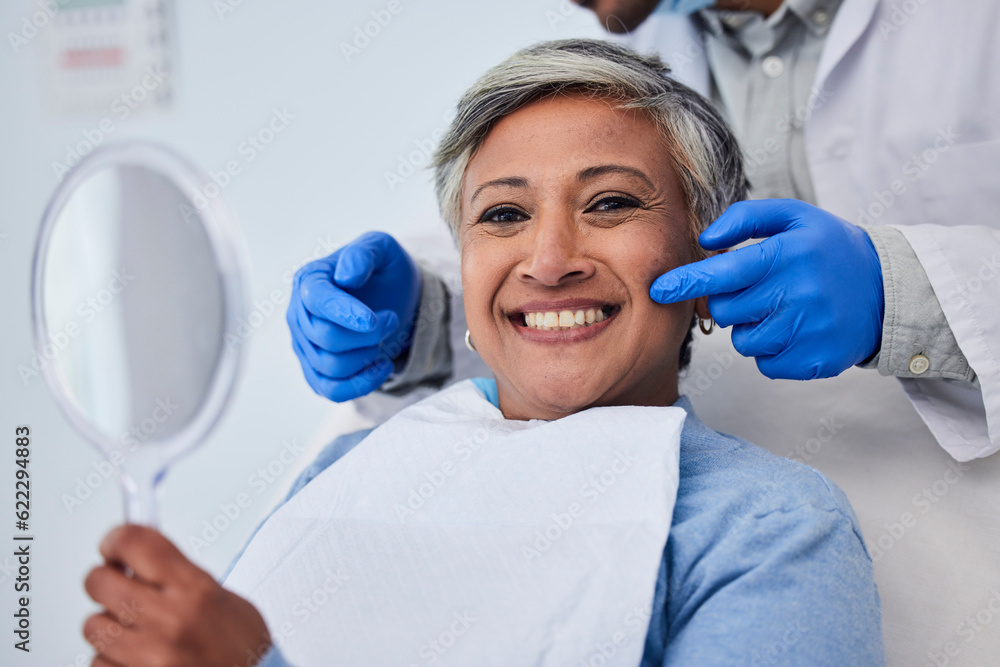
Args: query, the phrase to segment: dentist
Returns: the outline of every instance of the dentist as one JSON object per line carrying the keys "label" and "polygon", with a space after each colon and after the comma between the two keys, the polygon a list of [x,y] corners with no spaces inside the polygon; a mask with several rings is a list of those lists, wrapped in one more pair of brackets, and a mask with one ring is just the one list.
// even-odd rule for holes
{"label": "dentist", "polygon": [[[960,462],[987,456],[1000,449],[1000,226],[1000,112],[1000,53],[990,43],[1000,25],[1000,5],[987,0],[943,4],[917,0],[726,0],[580,0],[616,38],[641,51],[655,50],[674,67],[674,75],[712,99],[725,112],[744,148],[755,200],[730,206],[698,239],[706,250],[730,249],[752,238],[765,240],[668,272],[652,282],[650,297],[663,304],[706,296],[715,323],[732,329],[733,346],[769,377],[802,380],[835,376],[856,364],[901,379],[908,398],[940,445]],[[461,339],[449,334],[448,322],[462,317],[449,303],[443,282],[426,268],[418,267],[392,237],[370,234],[303,268],[295,281],[287,318],[306,379],[317,393],[340,402],[374,392],[402,395],[423,384],[441,384],[462,364]]]}

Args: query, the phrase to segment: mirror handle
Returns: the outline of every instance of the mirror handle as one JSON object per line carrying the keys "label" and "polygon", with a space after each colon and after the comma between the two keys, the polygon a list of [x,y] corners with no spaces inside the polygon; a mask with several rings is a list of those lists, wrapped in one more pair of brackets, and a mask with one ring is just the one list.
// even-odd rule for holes
{"label": "mirror handle", "polygon": [[131,474],[124,470],[119,470],[118,478],[123,490],[125,501],[125,514],[127,523],[152,527],[158,527],[158,505],[159,485],[166,473],[166,468],[162,468],[150,474],[140,470],[138,474]]}

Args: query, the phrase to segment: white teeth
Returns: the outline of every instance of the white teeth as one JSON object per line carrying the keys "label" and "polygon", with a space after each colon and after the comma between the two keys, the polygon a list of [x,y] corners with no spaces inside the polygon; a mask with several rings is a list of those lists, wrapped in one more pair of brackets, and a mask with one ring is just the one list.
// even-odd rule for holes
{"label": "white teeth", "polygon": [[524,313],[524,321],[526,326],[544,331],[555,330],[568,330],[588,326],[594,323],[603,321],[607,318],[602,308],[591,308],[586,310],[582,309],[574,311],[569,310],[528,313]]}

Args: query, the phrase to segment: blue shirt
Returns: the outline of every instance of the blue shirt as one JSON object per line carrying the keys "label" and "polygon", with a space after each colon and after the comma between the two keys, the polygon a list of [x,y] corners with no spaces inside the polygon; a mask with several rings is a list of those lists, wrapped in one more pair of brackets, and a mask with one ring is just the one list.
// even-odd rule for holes
{"label": "blue shirt", "polygon": [[[742,439],[714,432],[698,420],[689,401],[683,396],[675,404],[688,412],[681,436],[679,487],[671,526],[656,584],[642,662],[642,667],[738,665],[843,666],[860,667],[885,665],[880,603],[873,577],[873,567],[854,513],[844,493],[819,472],[791,460],[780,458]],[[370,431],[361,431],[336,438],[299,476],[285,501],[365,438]],[[275,647],[258,663],[262,667],[288,667]],[[495,381],[479,378],[472,381],[497,406]]]}

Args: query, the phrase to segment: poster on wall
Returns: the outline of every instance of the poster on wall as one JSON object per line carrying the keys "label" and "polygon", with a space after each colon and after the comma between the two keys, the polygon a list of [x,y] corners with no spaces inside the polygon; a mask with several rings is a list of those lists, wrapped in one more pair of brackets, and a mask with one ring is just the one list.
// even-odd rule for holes
{"label": "poster on wall", "polygon": [[173,85],[170,60],[172,0],[55,0],[48,3],[49,21],[38,33],[43,99],[46,109],[55,117],[77,117],[98,114],[120,120],[131,115],[169,107],[172,100]]}

